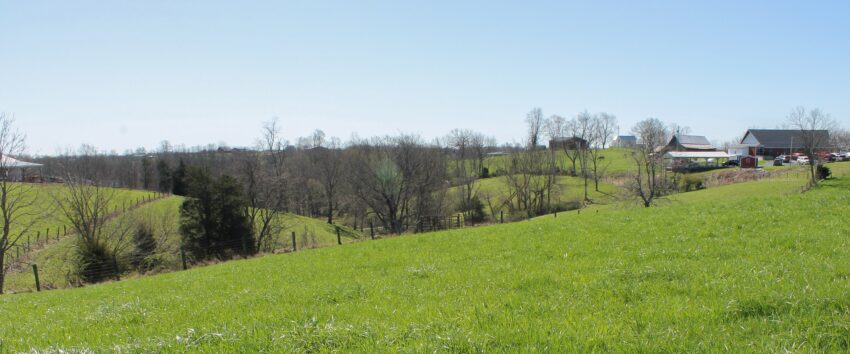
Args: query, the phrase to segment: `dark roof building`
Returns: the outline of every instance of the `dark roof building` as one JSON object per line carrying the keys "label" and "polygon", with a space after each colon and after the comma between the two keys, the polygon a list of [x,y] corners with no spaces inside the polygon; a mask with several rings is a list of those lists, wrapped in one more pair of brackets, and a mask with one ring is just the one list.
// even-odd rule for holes
{"label": "dark roof building", "polygon": [[[802,147],[803,139],[801,130],[775,129],[749,129],[741,140],[741,144],[749,146],[751,155],[762,156],[775,156],[803,152]],[[817,130],[812,132],[817,135],[817,140],[822,141],[824,145],[827,145],[829,141],[829,132],[826,130]],[[822,146],[816,148],[827,150],[828,146]]]}
{"label": "dark roof building", "polygon": [[618,147],[632,147],[636,146],[637,142],[637,138],[635,136],[629,135],[620,135],[615,138],[613,142],[613,146]]}
{"label": "dark roof building", "polygon": [[559,149],[564,148],[570,150],[577,150],[581,148],[587,148],[587,144],[588,144],[586,140],[578,137],[555,137],[549,141],[549,149]]}
{"label": "dark roof building", "polygon": [[678,134],[673,136],[666,146],[665,146],[660,150],[665,152],[674,151],[717,151],[715,149],[705,136],[685,135]]}

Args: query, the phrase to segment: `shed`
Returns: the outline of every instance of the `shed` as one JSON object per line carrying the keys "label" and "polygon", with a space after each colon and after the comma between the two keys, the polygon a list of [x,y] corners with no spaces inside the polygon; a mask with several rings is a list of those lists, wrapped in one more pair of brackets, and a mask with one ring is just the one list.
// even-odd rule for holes
{"label": "shed", "polygon": [[749,156],[744,156],[740,158],[740,167],[743,168],[756,168],[757,166],[757,161],[758,161],[756,157],[748,155]]}
{"label": "shed", "polygon": [[672,137],[666,146],[665,146],[659,150],[664,151],[716,151],[716,150],[705,136],[689,135],[683,135],[677,134]]}
{"label": "shed", "polygon": [[40,170],[37,174],[30,173],[36,169],[40,169],[43,165],[36,163],[28,162],[16,159],[7,155],[2,155],[0,158],[0,179],[15,181],[39,181],[41,178]]}
{"label": "shed", "polygon": [[663,156],[667,168],[673,170],[684,170],[705,169],[718,167],[720,160],[726,160],[730,157],[726,152],[718,151],[668,151]]}

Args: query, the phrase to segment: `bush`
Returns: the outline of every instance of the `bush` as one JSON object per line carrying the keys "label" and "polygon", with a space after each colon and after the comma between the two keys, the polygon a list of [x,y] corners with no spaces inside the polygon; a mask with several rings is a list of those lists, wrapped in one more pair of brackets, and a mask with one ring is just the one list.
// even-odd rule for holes
{"label": "bush", "polygon": [[490,176],[490,172],[488,168],[486,167],[482,167],[481,172],[481,176],[479,177],[483,179],[485,178],[489,178]]}
{"label": "bush", "polygon": [[705,185],[703,179],[695,176],[689,175],[684,175],[678,182],[678,190],[681,192],[686,192],[704,189]]}
{"label": "bush", "polygon": [[817,167],[816,172],[816,176],[818,180],[824,180],[829,179],[831,175],[831,171],[830,168],[822,164],[818,164]]}
{"label": "bush", "polygon": [[120,272],[116,259],[105,243],[80,240],[76,250],[77,259],[75,272],[78,278],[83,282],[92,283],[98,282],[114,278]]}
{"label": "bush", "polygon": [[473,223],[480,223],[484,221],[486,217],[484,205],[476,195],[471,199],[466,212],[467,220]]}
{"label": "bush", "polygon": [[153,234],[149,226],[145,224],[139,224],[133,237],[134,248],[129,255],[130,264],[137,270],[143,273],[151,270],[158,266],[161,260],[154,257],[157,247],[157,243]]}

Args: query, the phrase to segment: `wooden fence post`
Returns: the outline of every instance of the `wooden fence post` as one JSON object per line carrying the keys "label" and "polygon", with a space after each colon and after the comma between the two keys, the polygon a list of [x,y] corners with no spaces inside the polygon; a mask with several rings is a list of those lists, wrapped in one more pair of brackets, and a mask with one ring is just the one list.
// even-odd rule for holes
{"label": "wooden fence post", "polygon": [[500,211],[500,223],[504,223],[504,211]]}
{"label": "wooden fence post", "polygon": [[555,211],[554,214],[554,218],[557,218],[557,211]]}
{"label": "wooden fence post", "polygon": [[460,215],[458,215],[460,214],[456,215],[456,220],[457,228],[460,228],[461,227],[460,222]]}
{"label": "wooden fence post", "polygon": [[32,264],[32,268],[33,270],[36,288],[37,291],[40,291],[40,283],[38,271],[37,266],[36,264]]}
{"label": "wooden fence post", "polygon": [[292,231],[291,234],[292,242],[293,252],[297,250],[296,241],[296,235],[295,231]]}
{"label": "wooden fence post", "polygon": [[340,233],[340,229],[337,225],[336,230],[336,232],[338,241],[338,245],[342,245],[342,243]]}
{"label": "wooden fence post", "polygon": [[374,240],[375,239],[375,235],[373,221],[370,220],[369,223],[371,238],[372,239]]}

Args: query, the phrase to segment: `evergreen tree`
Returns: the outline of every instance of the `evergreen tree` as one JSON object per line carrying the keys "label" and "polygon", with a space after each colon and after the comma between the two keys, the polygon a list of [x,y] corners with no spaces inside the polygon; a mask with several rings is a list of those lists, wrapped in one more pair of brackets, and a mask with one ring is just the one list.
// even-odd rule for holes
{"label": "evergreen tree", "polygon": [[142,158],[142,186],[144,190],[151,190],[153,186],[153,174],[151,160],[146,156]]}
{"label": "evergreen tree", "polygon": [[183,160],[181,159],[177,168],[174,172],[172,176],[172,194],[177,195],[183,196],[187,196],[188,191],[187,180],[187,167]]}
{"label": "evergreen tree", "polygon": [[152,231],[148,225],[144,224],[139,224],[133,236],[133,241],[134,247],[129,256],[129,260],[133,267],[141,272],[149,271],[158,265],[158,261],[154,260],[150,256],[155,254],[157,246],[157,244]]}
{"label": "evergreen tree", "polygon": [[181,206],[181,219],[180,232],[182,236],[184,250],[195,259],[226,259],[238,254],[246,255],[255,253],[251,221],[245,213],[247,203],[240,185],[234,178],[225,175],[217,179],[213,179],[207,170],[199,168],[188,168],[187,179],[188,197]]}
{"label": "evergreen tree", "polygon": [[159,159],[157,163],[158,182],[159,182],[158,188],[160,192],[169,193],[167,192],[172,192],[172,173],[171,168],[168,164],[164,159]]}

